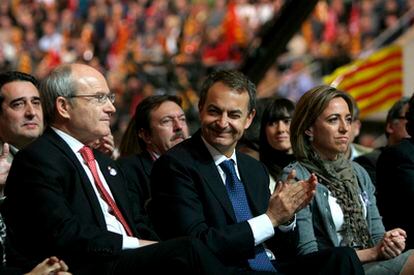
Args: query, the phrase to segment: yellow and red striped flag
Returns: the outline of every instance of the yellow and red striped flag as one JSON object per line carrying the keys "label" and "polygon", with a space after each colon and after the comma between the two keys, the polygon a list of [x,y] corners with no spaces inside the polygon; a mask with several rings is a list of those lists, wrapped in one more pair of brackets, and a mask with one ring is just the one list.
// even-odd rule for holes
{"label": "yellow and red striped flag", "polygon": [[349,93],[355,99],[360,110],[360,115],[362,118],[372,113],[387,110],[392,106],[392,104],[401,98],[403,94],[403,74],[402,47],[397,45],[394,45],[381,49],[375,52],[366,58],[357,60],[352,63],[336,69],[331,75],[324,77],[324,82],[327,84]]}

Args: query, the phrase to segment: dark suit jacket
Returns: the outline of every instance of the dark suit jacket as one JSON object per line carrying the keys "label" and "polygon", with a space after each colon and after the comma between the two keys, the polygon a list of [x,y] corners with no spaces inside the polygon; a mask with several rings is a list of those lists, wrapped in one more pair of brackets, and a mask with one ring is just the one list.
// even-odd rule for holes
{"label": "dark suit jacket", "polygon": [[[3,214],[8,228],[8,236],[19,257],[15,256],[8,260],[10,264],[21,266],[28,262],[34,264],[39,262],[48,256],[55,255],[65,260],[70,266],[71,270],[95,263],[105,266],[105,262],[120,254],[122,247],[122,236],[108,231],[97,197],[87,176],[81,164],[69,147],[52,129],[48,128],[43,135],[16,155],[9,174],[5,191],[7,197],[3,209]],[[136,236],[151,239],[157,238],[139,219],[139,213],[132,213],[127,193],[123,175],[115,162],[101,153],[93,151],[117,204]],[[108,174],[111,167],[117,171],[116,175]]]}
{"label": "dark suit jacket", "polygon": [[128,182],[129,194],[132,201],[137,202],[141,202],[143,208],[145,208],[145,204],[151,196],[150,191],[150,176],[153,164],[153,162],[149,154],[145,151],[143,153],[125,157],[116,160],[123,171]]}
{"label": "dark suit jacket", "polygon": [[387,230],[398,227],[407,231],[407,248],[414,248],[414,218],[408,214],[413,205],[414,197],[414,139],[404,139],[401,143],[385,148],[378,160],[377,167],[377,205],[383,217],[384,224]]}
{"label": "dark suit jacket", "polygon": [[[200,239],[205,243],[229,266],[246,267],[248,258],[254,257],[254,237],[248,222],[237,223],[233,208],[224,185],[212,157],[201,139],[199,131],[193,137],[175,146],[157,160],[154,164],[151,176],[152,199],[149,206],[149,213],[158,234],[165,239],[186,235],[194,236]],[[269,177],[263,164],[244,154],[237,153],[238,166],[241,178],[246,190],[247,196],[253,216],[257,216],[264,213],[267,209],[270,194],[268,186],[269,182]],[[275,237],[267,242],[268,247],[272,249],[275,245]],[[275,236],[280,236],[280,232],[276,232]],[[272,252],[279,252],[273,249]]]}
{"label": "dark suit jacket", "polygon": [[368,173],[370,177],[373,184],[376,185],[376,170],[377,163],[379,156],[384,149],[386,147],[381,147],[377,149],[376,149],[369,153],[361,155],[354,159],[354,161],[360,164]]}

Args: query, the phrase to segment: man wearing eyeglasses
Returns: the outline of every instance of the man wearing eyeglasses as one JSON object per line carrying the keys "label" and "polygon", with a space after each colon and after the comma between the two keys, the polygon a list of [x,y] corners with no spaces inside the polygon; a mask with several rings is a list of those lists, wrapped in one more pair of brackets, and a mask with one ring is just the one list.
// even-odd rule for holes
{"label": "man wearing eyeglasses", "polygon": [[110,133],[110,119],[115,110],[113,103],[114,98],[110,92],[104,76],[92,67],[80,64],[58,66],[41,84],[41,88],[45,118],[49,126],[41,137],[17,154],[7,180],[6,199],[3,212],[11,234],[10,239],[18,256],[12,258],[13,263],[20,266],[24,264],[22,258],[30,262],[29,268],[46,255],[54,254],[65,260],[74,274],[157,274],[177,271],[181,274],[225,274],[229,272],[199,240],[185,238],[157,243],[158,237],[142,220],[138,209],[133,209],[127,198],[126,184],[123,174],[115,162],[103,154],[86,145]]}

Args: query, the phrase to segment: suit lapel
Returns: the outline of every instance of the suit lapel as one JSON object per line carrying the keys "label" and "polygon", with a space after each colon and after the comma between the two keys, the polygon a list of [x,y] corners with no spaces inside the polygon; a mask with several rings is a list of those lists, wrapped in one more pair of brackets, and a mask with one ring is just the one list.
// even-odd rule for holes
{"label": "suit lapel", "polygon": [[195,156],[195,165],[197,166],[197,170],[200,171],[200,175],[203,175],[208,187],[219,202],[223,208],[226,213],[236,222],[236,219],[232,204],[227,194],[226,188],[224,184],[212,157],[210,153],[203,142],[201,138],[200,131],[198,131],[192,138],[193,141],[191,150]]}
{"label": "suit lapel", "polygon": [[89,179],[84,169],[78,159],[74,153],[64,140],[57,135],[50,127],[45,130],[44,136],[63,153],[63,155],[70,159],[70,160],[76,168],[78,172],[80,179],[80,183],[82,187],[87,195],[89,202],[97,220],[97,221],[101,227],[106,228],[106,223],[97,197]]}
{"label": "suit lapel", "polygon": [[140,159],[142,166],[147,177],[150,178],[151,171],[153,166],[153,160],[152,160],[150,155],[145,151],[141,156]]}

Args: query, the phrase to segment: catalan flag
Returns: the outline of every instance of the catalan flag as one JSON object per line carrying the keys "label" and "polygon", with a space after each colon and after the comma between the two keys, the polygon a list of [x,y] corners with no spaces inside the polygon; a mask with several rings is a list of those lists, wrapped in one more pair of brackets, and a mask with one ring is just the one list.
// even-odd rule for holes
{"label": "catalan flag", "polygon": [[402,47],[397,45],[392,45],[381,49],[366,58],[357,60],[352,63],[336,69],[331,75],[324,77],[325,83],[351,94],[356,101],[360,110],[360,115],[362,118],[372,113],[387,110],[392,106],[392,104],[401,98],[403,94]]}

